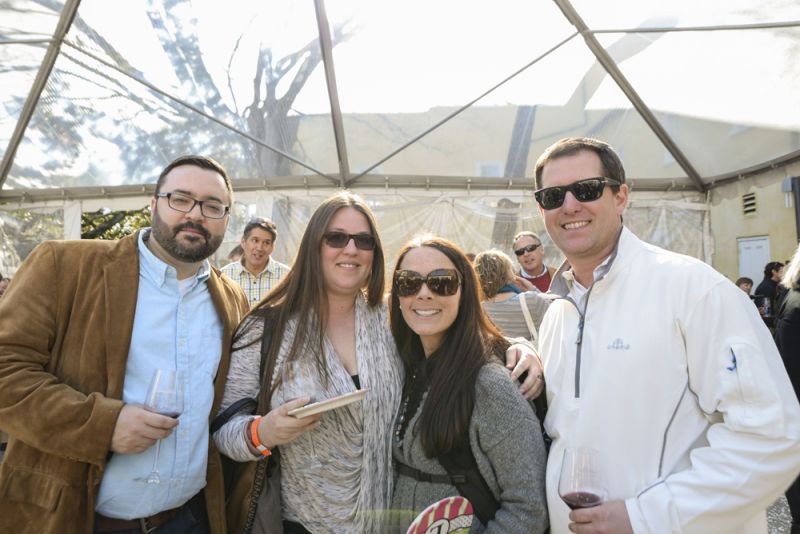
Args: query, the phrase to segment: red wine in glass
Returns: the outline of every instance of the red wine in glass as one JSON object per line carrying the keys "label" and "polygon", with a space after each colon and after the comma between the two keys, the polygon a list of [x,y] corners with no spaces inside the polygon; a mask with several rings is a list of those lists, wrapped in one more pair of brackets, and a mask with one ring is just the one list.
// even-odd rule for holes
{"label": "red wine in glass", "polygon": [[565,449],[559,480],[559,495],[570,509],[587,508],[601,505],[607,498],[608,492],[601,466],[602,464],[599,451],[586,447],[575,447]]}
{"label": "red wine in glass", "polygon": [[600,505],[603,501],[602,497],[593,493],[581,491],[561,495],[562,500],[564,501],[571,510],[582,508],[588,508]]}

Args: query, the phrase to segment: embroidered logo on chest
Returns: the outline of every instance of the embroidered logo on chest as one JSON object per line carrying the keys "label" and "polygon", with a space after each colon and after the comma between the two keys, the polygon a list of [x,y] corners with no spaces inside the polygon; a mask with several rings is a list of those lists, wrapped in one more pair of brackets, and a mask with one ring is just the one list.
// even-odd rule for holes
{"label": "embroidered logo on chest", "polygon": [[623,339],[619,338],[615,338],[607,347],[608,350],[630,350],[630,345],[626,343]]}

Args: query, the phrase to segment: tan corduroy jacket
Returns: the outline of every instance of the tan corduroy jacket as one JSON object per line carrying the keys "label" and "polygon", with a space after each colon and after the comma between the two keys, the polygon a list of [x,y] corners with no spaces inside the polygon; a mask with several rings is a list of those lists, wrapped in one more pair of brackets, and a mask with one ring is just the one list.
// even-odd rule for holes
{"label": "tan corduroy jacket", "polygon": [[[36,248],[16,273],[14,285],[0,301],[0,426],[10,434],[9,446],[0,469],[0,532],[63,533],[92,533],[94,505],[109,453],[112,434],[119,413],[138,290],[138,261],[137,234],[115,241],[46,242]],[[240,288],[213,268],[207,284],[224,327],[222,355],[215,383],[215,398],[212,414],[217,412],[228,370],[232,333],[249,308]],[[219,454],[210,438],[206,493],[210,524],[214,533],[224,533],[224,497]]]}

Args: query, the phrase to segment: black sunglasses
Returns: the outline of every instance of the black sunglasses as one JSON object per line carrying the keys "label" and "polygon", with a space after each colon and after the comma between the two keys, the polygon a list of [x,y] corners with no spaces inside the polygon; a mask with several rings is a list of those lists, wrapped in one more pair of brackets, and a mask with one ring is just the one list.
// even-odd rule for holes
{"label": "black sunglasses", "polygon": [[515,255],[519,257],[528,252],[532,252],[534,251],[542,245],[540,244],[531,244],[524,247],[517,249],[514,250]]}
{"label": "black sunglasses", "polygon": [[613,186],[618,186],[622,183],[611,178],[599,177],[594,177],[577,181],[569,185],[544,188],[536,191],[534,194],[537,201],[542,208],[546,210],[550,210],[558,208],[562,206],[567,192],[571,192],[578,202],[589,202],[594,201],[600,198],[606,185]]}
{"label": "black sunglasses", "polygon": [[345,248],[351,239],[352,239],[359,250],[365,250],[370,251],[376,249],[376,240],[374,236],[367,234],[350,234],[339,231],[332,231],[324,234],[323,237],[326,244],[331,247],[336,248]]}
{"label": "black sunglasses", "polygon": [[451,269],[436,269],[424,276],[415,271],[409,270],[399,270],[395,272],[394,281],[398,296],[405,297],[416,295],[420,290],[423,284],[426,284],[431,291],[440,296],[451,296],[457,293],[460,286],[460,277],[458,271]]}

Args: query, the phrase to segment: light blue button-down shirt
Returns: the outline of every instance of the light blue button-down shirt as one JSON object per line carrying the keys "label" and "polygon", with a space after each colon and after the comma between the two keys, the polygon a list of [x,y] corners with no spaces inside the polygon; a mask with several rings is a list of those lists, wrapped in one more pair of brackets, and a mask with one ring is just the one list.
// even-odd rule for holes
{"label": "light blue button-down shirt", "polygon": [[158,464],[161,484],[147,484],[145,480],[152,468],[155,455],[155,445],[140,454],[114,454],[108,464],[101,483],[95,511],[109,517],[131,519],[145,517],[182,505],[205,486],[209,433],[208,420],[214,396],[213,382],[221,358],[223,325],[215,309],[206,283],[210,273],[210,264],[204,261],[195,278],[178,283],[176,270],[153,255],[143,242],[144,230],[139,236],[139,283],[136,309],[124,383],[123,398],[125,403],[143,403],[153,371],[158,368],[176,369],[184,382],[184,411],[172,434],[162,441]]}

